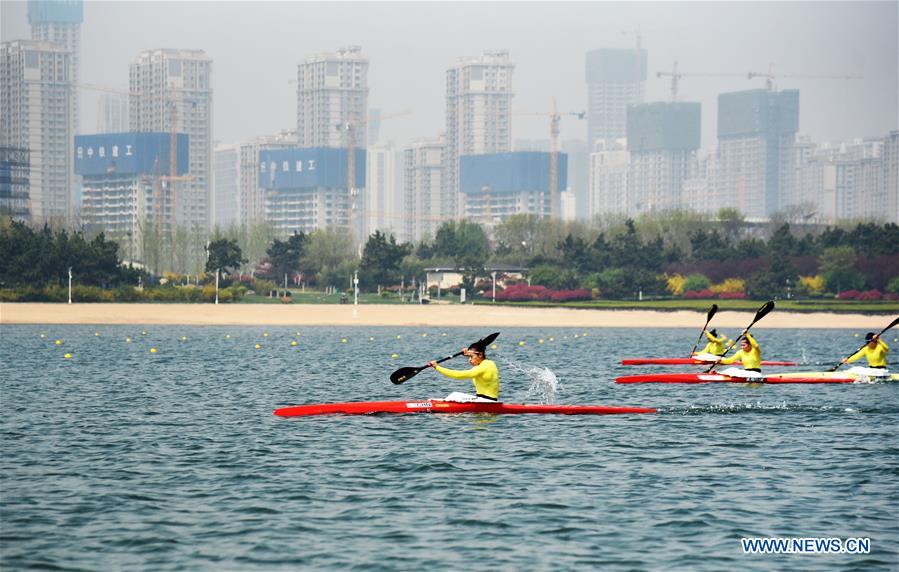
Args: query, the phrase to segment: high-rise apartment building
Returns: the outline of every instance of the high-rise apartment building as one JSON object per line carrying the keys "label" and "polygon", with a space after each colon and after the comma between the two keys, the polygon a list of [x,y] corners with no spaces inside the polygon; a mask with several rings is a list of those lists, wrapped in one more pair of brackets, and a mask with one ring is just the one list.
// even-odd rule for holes
{"label": "high-rise apartment building", "polygon": [[398,195],[396,191],[396,157],[395,148],[392,143],[370,145],[367,151],[366,179],[363,216],[363,228],[364,236],[369,236],[377,230],[388,235],[400,236],[403,231],[403,219],[398,203]]}
{"label": "high-rise apartment building", "polygon": [[239,221],[241,225],[248,228],[265,222],[265,196],[263,187],[259,184],[259,175],[261,171],[260,158],[260,151],[267,150],[293,148],[297,146],[296,132],[289,131],[274,135],[258,137],[239,145]]}
{"label": "high-rise apartment building", "polygon": [[44,41],[25,40],[0,43],[0,146],[28,151],[29,158],[30,207],[32,219],[37,222],[56,220],[71,221],[74,213],[72,175],[72,153],[73,121],[70,97],[72,92],[70,53],[61,45]]}
{"label": "high-rise apartment building", "polygon": [[446,75],[446,124],[443,187],[439,211],[431,214],[445,220],[460,216],[464,211],[463,197],[460,185],[460,158],[464,155],[492,154],[511,151],[511,105],[513,96],[512,77],[514,66],[507,51],[486,51],[480,56],[461,59],[458,63],[448,69]]}
{"label": "high-rise apartment building", "polygon": [[586,74],[588,107],[587,112],[587,149],[595,149],[596,140],[615,140],[626,136],[628,106],[644,102],[647,61],[647,51],[641,48],[634,49],[599,49],[586,52]]}
{"label": "high-rise apartment building", "polygon": [[193,229],[209,229],[214,207],[214,198],[212,192],[212,122],[213,108],[211,84],[212,60],[201,50],[154,49],[142,52],[130,66],[130,101],[129,105],[130,131],[143,132],[170,132],[186,133],[189,137],[189,172],[185,180],[168,181],[175,190],[174,223]]}
{"label": "high-rise apartment building", "polygon": [[[359,46],[340,47],[335,53],[321,53],[312,55],[297,67],[297,136],[300,148],[342,148],[350,150],[365,149],[367,145],[368,81],[368,59],[363,56]],[[359,216],[364,204],[364,180],[355,179],[356,168],[353,164],[357,155],[356,151],[345,153],[351,162],[345,173],[353,175],[343,186],[348,194],[347,200],[334,198],[332,202],[336,205],[346,205],[347,212],[336,216],[332,220],[345,220],[355,240],[361,240],[363,232],[363,217]]]}
{"label": "high-rise apartment building", "polygon": [[700,146],[700,127],[701,115],[700,104],[695,102],[660,102],[634,105],[627,109],[627,146],[629,154],[628,195],[627,215],[631,216],[654,211],[683,208],[683,183],[690,177],[695,166],[696,152]]}
{"label": "high-rise apartment building", "polygon": [[795,90],[773,91],[760,89],[720,94],[718,100],[718,156],[716,185],[724,206],[736,208],[749,217],[768,217],[784,207],[784,198],[792,194],[796,163],[795,142],[799,119],[799,92]]}
{"label": "high-rise apartment building", "polygon": [[886,199],[886,220],[899,224],[899,130],[893,130],[887,136],[884,141],[883,156],[883,174],[884,192]]}
{"label": "high-rise apartment building", "polygon": [[[83,21],[83,0],[28,0],[28,18],[31,28],[32,39],[55,43],[60,45],[69,52],[70,80],[75,85],[80,84],[81,25]],[[73,133],[80,133],[80,115],[79,94],[77,89],[73,89],[70,100],[72,108],[73,126]]]}
{"label": "high-rise apartment building", "polygon": [[595,150],[590,156],[589,189],[587,208],[587,217],[591,219],[600,216],[628,214],[628,174],[629,160],[626,139],[613,140],[601,139],[595,143]]}
{"label": "high-rise apartment building", "polygon": [[443,218],[444,208],[442,201],[444,167],[445,139],[441,136],[433,139],[420,139],[412,141],[404,152],[404,198],[405,226],[404,241],[420,241],[425,235],[433,237]]}
{"label": "high-rise apartment building", "polygon": [[240,154],[239,147],[232,145],[218,145],[214,150],[214,166],[213,189],[215,209],[212,222],[212,226],[226,227],[237,223],[239,208]]}
{"label": "high-rise apartment building", "polygon": [[360,46],[341,47],[334,53],[316,53],[297,66],[297,135],[299,148],[324,147],[347,147],[349,137],[353,137],[353,147],[366,148],[366,132],[368,85],[367,81],[369,61],[362,55]]}

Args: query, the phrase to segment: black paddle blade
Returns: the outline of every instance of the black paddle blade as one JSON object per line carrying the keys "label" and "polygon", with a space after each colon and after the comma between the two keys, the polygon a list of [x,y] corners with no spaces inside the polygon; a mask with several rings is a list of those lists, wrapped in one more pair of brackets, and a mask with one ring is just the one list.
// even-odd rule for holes
{"label": "black paddle blade", "polygon": [[754,320],[751,325],[760,320],[774,309],[775,303],[772,299],[763,305],[757,312]]}
{"label": "black paddle blade", "polygon": [[500,334],[500,332],[496,332],[487,336],[483,339],[476,343],[485,348],[491,344]]}
{"label": "black paddle blade", "polygon": [[413,377],[423,370],[423,367],[404,367],[397,370],[390,375],[390,379],[393,384],[400,384]]}
{"label": "black paddle blade", "polygon": [[717,312],[718,308],[717,304],[713,303],[710,308],[707,315],[707,318],[706,327],[712,318],[715,314]]}

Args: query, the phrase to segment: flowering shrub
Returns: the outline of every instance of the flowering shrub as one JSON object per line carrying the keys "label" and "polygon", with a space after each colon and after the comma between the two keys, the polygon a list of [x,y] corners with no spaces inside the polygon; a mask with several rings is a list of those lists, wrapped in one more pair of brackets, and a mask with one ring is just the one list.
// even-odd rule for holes
{"label": "flowering shrub", "polygon": [[857,290],[854,289],[850,290],[844,291],[837,294],[836,299],[841,300],[856,300],[861,293]]}
{"label": "flowering shrub", "polygon": [[716,294],[709,289],[705,289],[700,291],[690,290],[684,293],[684,299],[706,299],[713,298],[717,297]]}
{"label": "flowering shrub", "polygon": [[716,284],[710,287],[711,291],[718,294],[731,293],[741,293],[745,291],[745,281],[738,278],[727,278],[727,279],[718,284]]}
{"label": "flowering shrub", "polygon": [[804,286],[810,293],[818,294],[823,292],[825,287],[825,278],[821,275],[817,275],[813,276],[800,276],[800,284]]}
{"label": "flowering shrub", "polygon": [[719,296],[720,299],[746,299],[747,297],[744,292],[722,292]]}
{"label": "flowering shrub", "polygon": [[868,291],[860,293],[856,300],[866,301],[881,300],[883,296],[879,290],[873,289]]}
{"label": "flowering shrub", "polygon": [[886,294],[882,297],[886,300],[895,301],[899,300],[899,294],[896,294],[891,292]]}
{"label": "flowering shrub", "polygon": [[509,286],[501,292],[497,292],[496,299],[502,301],[524,301],[547,300],[551,298],[551,291],[543,286],[529,286],[525,283],[520,283]]}
{"label": "flowering shrub", "polygon": [[684,286],[686,282],[686,277],[677,273],[667,278],[666,283],[666,289],[673,295],[680,295],[684,293]]}
{"label": "flowering shrub", "polygon": [[540,285],[529,286],[525,283],[519,283],[508,287],[502,291],[496,293],[496,300],[501,301],[544,301],[565,302],[577,300],[588,300],[592,298],[592,292],[588,289],[564,290],[552,290]]}

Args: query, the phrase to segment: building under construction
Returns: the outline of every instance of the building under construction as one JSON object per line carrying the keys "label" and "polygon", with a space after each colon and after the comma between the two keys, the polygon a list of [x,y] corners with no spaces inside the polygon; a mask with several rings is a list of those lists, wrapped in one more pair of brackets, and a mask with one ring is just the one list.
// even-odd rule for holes
{"label": "building under construction", "polygon": [[82,219],[86,229],[101,231],[121,244],[125,255],[131,260],[143,260],[142,251],[145,233],[152,229],[159,241],[167,244],[172,232],[172,194],[166,178],[172,171],[181,176],[188,174],[189,156],[189,140],[186,134],[177,134],[177,164],[175,169],[170,168],[170,133],[124,133],[75,136],[75,172],[83,177]]}

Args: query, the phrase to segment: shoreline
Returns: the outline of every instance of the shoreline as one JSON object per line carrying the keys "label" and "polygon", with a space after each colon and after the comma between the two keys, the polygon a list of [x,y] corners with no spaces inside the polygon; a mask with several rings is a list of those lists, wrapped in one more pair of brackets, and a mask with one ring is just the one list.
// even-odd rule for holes
{"label": "shoreline", "polygon": [[[670,311],[642,310],[496,307],[465,305],[337,305],[295,304],[285,305],[263,304],[120,304],[1,303],[0,308],[0,325],[29,324],[130,325],[134,324],[163,325],[197,325],[348,326],[528,327],[627,328],[696,328],[704,322],[706,312],[682,310]],[[798,313],[775,310],[754,327],[759,328],[804,328],[823,329],[840,328],[878,330],[883,327],[887,318],[881,315],[818,313]],[[752,311],[722,311],[717,312],[714,321],[716,327],[743,328],[751,319]]]}

